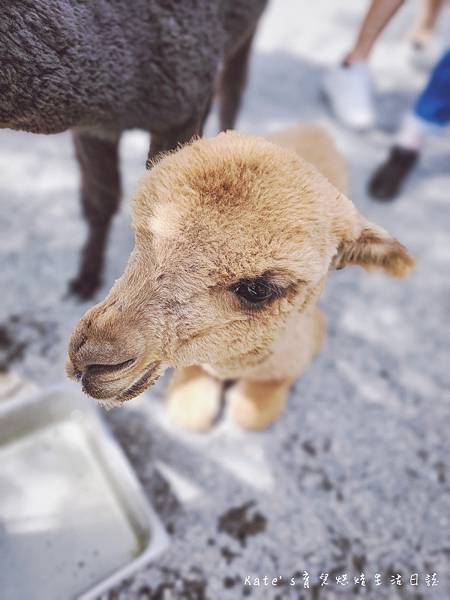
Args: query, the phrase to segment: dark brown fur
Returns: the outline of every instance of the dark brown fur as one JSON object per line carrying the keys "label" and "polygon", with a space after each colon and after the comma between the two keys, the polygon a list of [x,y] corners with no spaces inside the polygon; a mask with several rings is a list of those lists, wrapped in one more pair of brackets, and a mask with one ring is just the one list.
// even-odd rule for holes
{"label": "dark brown fur", "polygon": [[141,128],[151,133],[148,166],[157,154],[171,150],[201,134],[219,79],[220,129],[230,129],[234,125],[246,76],[248,57],[254,32],[267,0],[134,0],[128,3],[124,0],[80,2],[76,0],[15,0],[0,4],[0,120],[0,126],[39,133],[55,133],[70,129],[74,131],[75,148],[81,171],[81,201],[88,228],[88,237],[83,251],[79,273],[70,288],[81,297],[90,297],[99,285],[105,247],[112,218],[119,204],[120,182],[117,151],[121,132],[133,128]]}

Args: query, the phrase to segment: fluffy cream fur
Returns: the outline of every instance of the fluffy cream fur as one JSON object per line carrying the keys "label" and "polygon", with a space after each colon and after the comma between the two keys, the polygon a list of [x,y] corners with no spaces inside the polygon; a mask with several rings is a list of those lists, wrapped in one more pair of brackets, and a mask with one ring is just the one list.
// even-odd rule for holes
{"label": "fluffy cream fur", "polygon": [[[290,384],[303,373],[321,347],[324,337],[324,319],[316,304],[330,270],[352,264],[404,277],[414,264],[406,249],[386,232],[365,219],[345,195],[347,178],[344,162],[326,133],[315,125],[303,125],[273,136],[270,140],[234,132],[223,133],[214,138],[198,140],[161,159],[142,180],[133,202],[135,246],[124,274],[116,283],[105,300],[86,313],[77,326],[70,340],[68,374],[81,379],[85,392],[102,401],[118,403],[131,399],[153,382],[167,365],[178,369],[167,391],[168,414],[182,427],[203,431],[211,426],[219,411],[225,379],[235,382],[226,392],[231,415],[243,428],[264,429],[284,410]],[[243,301],[237,291],[242,282],[262,279],[276,294],[266,302],[256,306]]]}

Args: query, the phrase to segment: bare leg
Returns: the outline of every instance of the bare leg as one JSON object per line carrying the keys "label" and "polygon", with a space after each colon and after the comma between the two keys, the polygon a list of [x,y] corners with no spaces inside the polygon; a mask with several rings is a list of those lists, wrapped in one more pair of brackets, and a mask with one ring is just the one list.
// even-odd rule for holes
{"label": "bare leg", "polygon": [[243,90],[247,80],[249,56],[254,36],[254,32],[252,32],[245,41],[225,62],[223,70],[220,77],[219,88],[220,116],[220,130],[225,131],[234,127],[238,111],[240,106]]}
{"label": "bare leg", "polygon": [[433,32],[438,17],[444,4],[444,0],[422,0],[420,6],[420,10],[411,34],[411,38],[412,42],[420,46],[423,46],[427,44]]}
{"label": "bare leg", "polygon": [[81,262],[78,275],[70,284],[70,290],[81,298],[90,298],[99,287],[104,259],[105,248],[112,218],[118,207],[120,199],[120,178],[118,162],[118,148],[119,136],[110,139],[91,136],[84,133],[74,132],[74,141],[76,153],[81,172],[81,201],[84,215],[88,225],[88,238],[82,251]]}
{"label": "bare leg", "polygon": [[372,0],[370,7],[366,14],[353,47],[346,56],[344,63],[349,64],[359,61],[367,61],[371,51],[376,41],[383,30],[393,16],[404,2],[404,0]]}
{"label": "bare leg", "polygon": [[347,126],[360,131],[369,129],[376,123],[377,114],[373,90],[368,64],[368,60],[373,47],[380,34],[391,18],[405,0],[371,0],[370,6],[361,25],[353,46],[340,63],[328,73],[324,80],[323,90],[330,107],[340,122]]}
{"label": "bare leg", "polygon": [[210,376],[198,366],[177,369],[169,385],[166,395],[167,408],[169,416],[174,423],[182,428],[195,431],[205,431],[210,429],[220,409],[222,392],[222,383]]}
{"label": "bare leg", "polygon": [[288,381],[265,382],[249,381],[241,380],[229,390],[228,395],[229,409],[232,419],[243,428],[249,430],[264,430],[279,417],[284,410],[287,400],[290,384]]}

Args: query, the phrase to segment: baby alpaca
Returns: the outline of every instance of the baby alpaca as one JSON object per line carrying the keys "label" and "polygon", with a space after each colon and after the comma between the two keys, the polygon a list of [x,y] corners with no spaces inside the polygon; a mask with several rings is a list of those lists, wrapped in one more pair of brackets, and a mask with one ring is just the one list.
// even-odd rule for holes
{"label": "baby alpaca", "polygon": [[85,393],[111,406],[132,399],[153,383],[167,366],[178,368],[167,391],[167,406],[170,416],[179,425],[196,431],[210,428],[219,412],[225,380],[234,382],[225,392],[232,418],[245,429],[264,429],[283,412],[291,383],[302,374],[323,345],[324,319],[316,304],[330,270],[358,264],[367,270],[378,269],[398,278],[408,274],[414,261],[405,248],[384,230],[365,219],[343,193],[346,183],[344,162],[322,129],[306,125],[272,136],[273,141],[229,131],[212,139],[198,140],[161,159],[144,177],[133,201],[135,245],[124,274],[116,283],[105,300],[87,312],[75,329],[70,342],[67,374],[80,380]]}

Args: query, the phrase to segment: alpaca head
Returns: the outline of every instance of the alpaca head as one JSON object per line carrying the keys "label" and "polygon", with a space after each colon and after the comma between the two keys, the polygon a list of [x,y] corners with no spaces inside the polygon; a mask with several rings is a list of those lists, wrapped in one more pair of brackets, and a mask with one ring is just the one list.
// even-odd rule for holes
{"label": "alpaca head", "polygon": [[293,311],[308,311],[320,293],[329,270],[355,264],[371,269],[380,269],[394,276],[405,276],[414,262],[402,245],[361,216],[350,201],[333,187],[316,169],[293,153],[258,137],[229,132],[213,139],[197,141],[162,159],[145,175],[133,200],[133,217],[135,245],[124,274],[116,283],[105,300],[87,312],[76,327],[70,342],[68,374],[81,379],[84,390],[95,398],[113,403],[133,398],[154,381],[165,367],[207,364],[225,373],[260,363],[270,354],[272,345]]}

